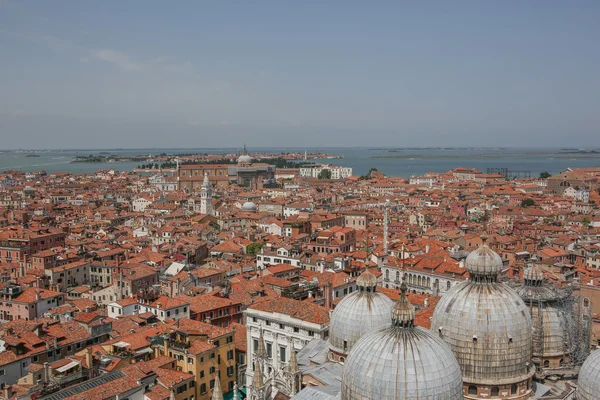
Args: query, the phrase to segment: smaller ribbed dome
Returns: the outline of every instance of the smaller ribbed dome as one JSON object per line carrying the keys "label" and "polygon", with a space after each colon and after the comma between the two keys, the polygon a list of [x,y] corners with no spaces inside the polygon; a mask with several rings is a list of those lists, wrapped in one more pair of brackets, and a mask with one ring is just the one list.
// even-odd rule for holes
{"label": "smaller ribbed dome", "polygon": [[356,283],[359,289],[362,288],[375,288],[377,285],[377,277],[367,269],[357,278],[357,279]]}
{"label": "smaller ribbed dome", "polygon": [[495,279],[502,272],[503,264],[501,257],[487,245],[487,235],[481,235],[482,245],[477,249],[471,252],[467,257],[465,263],[468,271],[474,279],[487,277]]}
{"label": "smaller ribbed dome", "polygon": [[384,326],[389,326],[390,320],[390,313],[394,302],[390,298],[376,290],[377,282],[376,276],[367,269],[357,279],[358,290],[344,297],[333,310],[330,321],[329,338],[329,349],[338,354],[347,354],[358,340],[367,333]]}
{"label": "smaller ribbed dome", "polygon": [[248,201],[244,203],[241,209],[246,212],[256,212],[257,208],[255,204],[255,203]]}
{"label": "smaller ribbed dome", "polygon": [[580,370],[578,380],[578,385],[577,400],[597,400],[600,392],[600,350],[596,350],[590,354],[583,364]]}
{"label": "smaller ribbed dome", "polygon": [[542,283],[544,279],[544,275],[542,271],[536,266],[530,266],[524,271],[523,276],[526,285],[536,286]]}
{"label": "smaller ribbed dome", "polygon": [[243,155],[238,158],[238,164],[251,164],[252,162],[252,158],[248,155]]}

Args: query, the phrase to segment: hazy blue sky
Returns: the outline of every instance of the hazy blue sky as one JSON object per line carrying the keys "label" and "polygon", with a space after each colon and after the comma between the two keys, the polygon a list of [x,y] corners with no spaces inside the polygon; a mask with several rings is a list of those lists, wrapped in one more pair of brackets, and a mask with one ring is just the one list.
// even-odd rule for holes
{"label": "hazy blue sky", "polygon": [[471,145],[516,146],[523,145],[600,146],[600,1],[431,1],[425,2],[369,1],[52,1],[0,0],[0,148],[85,147],[169,147],[262,146],[390,146]]}

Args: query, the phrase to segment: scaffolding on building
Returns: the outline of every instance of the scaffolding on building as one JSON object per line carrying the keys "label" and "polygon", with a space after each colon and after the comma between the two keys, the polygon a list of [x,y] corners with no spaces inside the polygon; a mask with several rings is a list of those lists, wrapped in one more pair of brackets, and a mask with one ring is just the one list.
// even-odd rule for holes
{"label": "scaffolding on building", "polygon": [[531,178],[531,171],[521,170],[510,170],[507,168],[487,168],[487,174],[503,175],[505,179],[509,180],[523,178]]}
{"label": "scaffolding on building", "polygon": [[[530,310],[534,327],[532,341],[532,351],[533,361],[536,367],[536,378],[542,380],[551,377],[557,377],[565,379],[576,377],[581,366],[589,354],[590,348],[590,328],[591,316],[587,310],[582,307],[578,288],[573,286],[562,289],[556,289],[550,284],[544,284],[539,291],[520,293]],[[551,365],[548,359],[557,355],[557,344],[561,345],[563,356],[558,365]],[[559,329],[555,326],[556,321],[550,319],[554,312],[558,317]]]}

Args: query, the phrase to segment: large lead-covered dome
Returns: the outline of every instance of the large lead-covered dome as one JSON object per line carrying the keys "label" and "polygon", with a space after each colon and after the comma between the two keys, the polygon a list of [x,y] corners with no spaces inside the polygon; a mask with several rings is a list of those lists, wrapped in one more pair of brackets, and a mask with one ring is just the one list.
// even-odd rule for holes
{"label": "large lead-covered dome", "polygon": [[357,291],[344,297],[335,308],[331,316],[329,334],[329,346],[331,351],[340,355],[347,355],[356,342],[366,333],[381,327],[390,325],[390,313],[394,302],[385,295],[376,291],[377,279],[370,271],[364,271],[357,280]]}
{"label": "large lead-covered dome", "polygon": [[406,285],[403,285],[403,291],[392,311],[392,325],[366,334],[353,347],[346,362],[342,378],[341,400],[395,400],[399,399],[412,400],[463,400],[463,394],[460,367],[451,351],[441,339],[432,336],[430,332],[414,325],[414,309],[405,296]]}
{"label": "large lead-covered dome", "polygon": [[581,367],[578,378],[578,383],[577,400],[597,400],[600,393],[600,350],[596,350],[588,356],[588,357]]}
{"label": "large lead-covered dome", "polygon": [[433,316],[431,326],[433,333],[444,340],[451,348],[460,364],[464,382],[479,385],[496,385],[521,383],[530,379],[535,370],[531,362],[532,323],[528,308],[516,292],[504,283],[498,282],[498,274],[502,269],[502,259],[486,245],[486,237],[482,237],[483,245],[467,257],[467,266],[472,278],[455,286],[444,295],[436,306]]}

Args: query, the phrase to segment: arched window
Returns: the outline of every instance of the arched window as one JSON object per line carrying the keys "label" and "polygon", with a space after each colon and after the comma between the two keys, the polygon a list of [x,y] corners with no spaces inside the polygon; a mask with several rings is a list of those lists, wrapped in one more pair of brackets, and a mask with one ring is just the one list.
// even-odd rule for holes
{"label": "arched window", "polygon": [[398,271],[396,271],[396,279],[397,281],[400,280],[400,272]]}
{"label": "arched window", "polygon": [[584,307],[587,308],[589,307],[589,300],[588,298],[584,298],[583,303]]}
{"label": "arched window", "polygon": [[518,389],[518,385],[516,384],[512,384],[511,387],[511,395],[513,395],[517,394]]}
{"label": "arched window", "polygon": [[478,391],[476,386],[472,385],[468,387],[468,393],[471,395],[477,395]]}
{"label": "arched window", "polygon": [[549,360],[545,360],[543,363],[543,365],[546,369],[547,368],[550,366]]}
{"label": "arched window", "polygon": [[451,282],[449,281],[447,281],[447,290],[450,290],[451,286]]}
{"label": "arched window", "polygon": [[499,396],[499,388],[497,387],[492,387],[491,392],[491,396],[497,396],[495,397]]}
{"label": "arched window", "polygon": [[385,276],[386,280],[389,280],[389,270],[386,269]]}

